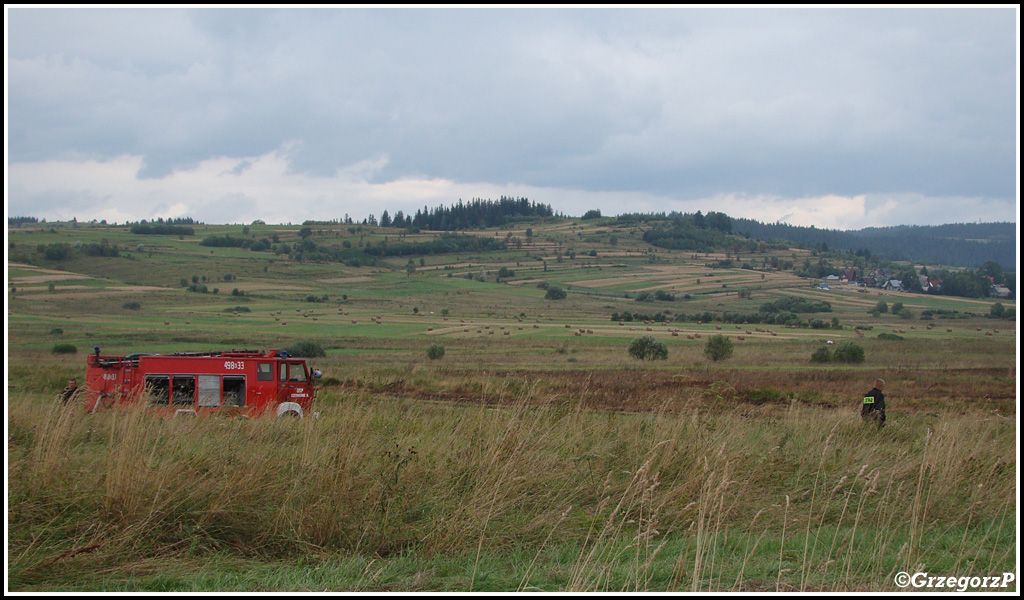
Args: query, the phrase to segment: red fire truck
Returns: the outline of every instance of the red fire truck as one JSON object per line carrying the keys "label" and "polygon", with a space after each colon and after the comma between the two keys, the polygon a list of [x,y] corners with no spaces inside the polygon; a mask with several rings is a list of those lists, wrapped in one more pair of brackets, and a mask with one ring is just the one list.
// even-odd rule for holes
{"label": "red fire truck", "polygon": [[176,415],[181,414],[213,413],[255,416],[266,414],[302,417],[311,413],[315,393],[313,379],[321,376],[319,371],[309,369],[303,359],[291,357],[284,351],[268,351],[236,350],[221,352],[198,352],[163,355],[133,354],[122,357],[100,356],[98,351],[88,358],[85,397],[86,410],[90,412],[119,403],[144,402],[159,412]]}

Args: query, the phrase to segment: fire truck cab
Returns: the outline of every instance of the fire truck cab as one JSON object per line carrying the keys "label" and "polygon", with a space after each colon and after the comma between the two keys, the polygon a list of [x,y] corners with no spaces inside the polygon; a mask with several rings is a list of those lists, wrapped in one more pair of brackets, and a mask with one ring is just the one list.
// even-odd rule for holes
{"label": "fire truck cab", "polygon": [[119,403],[143,402],[160,412],[176,415],[206,413],[254,416],[268,414],[303,417],[311,413],[315,393],[313,379],[320,376],[320,371],[310,370],[303,359],[291,357],[283,351],[232,350],[224,352],[200,352],[163,355],[133,354],[121,357],[93,355],[88,358],[85,397],[86,410],[90,412]]}

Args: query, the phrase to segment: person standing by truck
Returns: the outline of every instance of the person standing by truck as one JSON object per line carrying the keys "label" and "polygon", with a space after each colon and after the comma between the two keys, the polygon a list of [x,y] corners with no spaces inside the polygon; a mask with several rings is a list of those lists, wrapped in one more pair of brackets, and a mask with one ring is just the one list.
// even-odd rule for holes
{"label": "person standing by truck", "polygon": [[863,396],[861,415],[864,422],[869,423],[876,423],[879,429],[883,427],[886,421],[885,408],[885,398],[882,391],[885,385],[885,381],[879,378],[875,380],[873,389]]}
{"label": "person standing by truck", "polygon": [[62,392],[61,391],[60,400],[62,405],[67,405],[69,402],[75,395],[78,390],[78,387],[76,379],[72,378]]}

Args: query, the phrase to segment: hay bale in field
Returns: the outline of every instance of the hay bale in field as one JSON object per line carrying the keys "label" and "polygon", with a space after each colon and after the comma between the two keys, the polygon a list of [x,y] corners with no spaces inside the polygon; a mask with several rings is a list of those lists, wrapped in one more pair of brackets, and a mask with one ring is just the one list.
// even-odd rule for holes
{"label": "hay bale in field", "polygon": [[672,332],[672,336],[674,337],[678,337],[679,333],[677,332]]}

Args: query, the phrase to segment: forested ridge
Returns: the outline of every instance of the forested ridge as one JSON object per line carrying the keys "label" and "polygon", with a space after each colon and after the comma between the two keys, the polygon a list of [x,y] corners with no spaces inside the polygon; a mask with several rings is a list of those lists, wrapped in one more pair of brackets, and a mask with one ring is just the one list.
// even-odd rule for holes
{"label": "forested ridge", "polygon": [[964,267],[978,267],[989,261],[996,261],[1008,271],[1016,271],[1016,223],[965,223],[934,226],[916,226],[908,225],[847,231],[795,226],[781,223],[767,224],[747,219],[733,219],[733,231],[755,238],[784,240],[808,247],[819,247],[823,244],[829,248],[849,251],[868,250],[873,255],[896,261]]}

